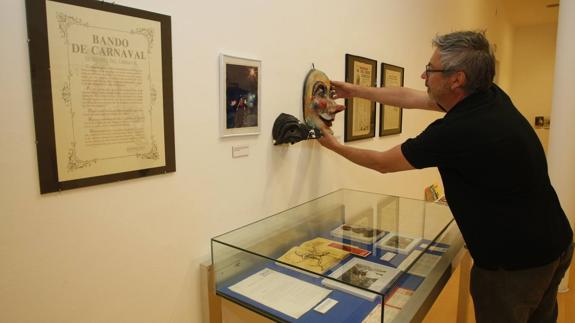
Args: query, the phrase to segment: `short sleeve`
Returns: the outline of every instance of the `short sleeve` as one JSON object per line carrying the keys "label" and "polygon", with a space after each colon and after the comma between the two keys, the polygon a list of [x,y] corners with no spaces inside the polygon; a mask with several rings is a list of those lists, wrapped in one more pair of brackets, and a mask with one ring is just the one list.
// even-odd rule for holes
{"label": "short sleeve", "polygon": [[443,119],[439,119],[431,124],[420,134],[417,137],[406,140],[401,146],[402,153],[412,166],[419,169],[430,167],[435,167],[446,166],[450,160],[453,160],[453,155],[456,151],[458,146],[453,137],[447,135],[448,133],[447,126],[443,123]]}

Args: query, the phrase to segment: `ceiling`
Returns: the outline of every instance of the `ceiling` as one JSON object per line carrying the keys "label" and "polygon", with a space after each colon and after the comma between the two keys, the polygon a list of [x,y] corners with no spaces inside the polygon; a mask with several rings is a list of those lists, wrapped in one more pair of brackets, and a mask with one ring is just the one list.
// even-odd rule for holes
{"label": "ceiling", "polygon": [[559,0],[502,0],[506,12],[512,24],[517,26],[542,24],[556,22],[558,17],[559,7],[556,6],[551,8],[546,7],[549,5],[559,4]]}

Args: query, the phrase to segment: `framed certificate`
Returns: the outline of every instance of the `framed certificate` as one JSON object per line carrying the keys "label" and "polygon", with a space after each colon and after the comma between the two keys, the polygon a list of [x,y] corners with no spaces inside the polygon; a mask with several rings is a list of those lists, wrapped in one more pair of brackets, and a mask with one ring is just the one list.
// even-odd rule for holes
{"label": "framed certificate", "polygon": [[261,61],[253,59],[243,58],[220,54],[220,136],[223,137],[245,135],[256,135],[260,133],[261,115],[260,107],[261,65]]}
{"label": "framed certificate", "polygon": [[[398,134],[402,132],[402,108],[388,105],[380,104],[380,122],[379,137],[394,134]],[[382,63],[381,66],[381,87],[403,87],[404,83],[404,68],[398,66]]]}
{"label": "framed certificate", "polygon": [[[350,98],[345,100],[346,109],[345,112],[345,126],[344,141],[347,142],[361,139],[370,138],[375,136],[375,116],[376,106],[375,102],[360,98]],[[364,86],[372,87],[376,87],[377,67],[377,61],[362,57],[346,54],[346,62],[345,66],[346,72],[346,82]]]}
{"label": "framed certificate", "polygon": [[175,171],[174,125],[172,83],[171,26],[170,17],[101,1],[79,0],[26,0],[34,114],[41,193],[45,193]]}

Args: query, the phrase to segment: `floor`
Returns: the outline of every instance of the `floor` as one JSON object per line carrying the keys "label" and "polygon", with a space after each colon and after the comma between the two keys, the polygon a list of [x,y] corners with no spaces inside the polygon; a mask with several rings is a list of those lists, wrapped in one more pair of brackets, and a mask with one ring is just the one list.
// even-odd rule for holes
{"label": "floor", "polygon": [[[457,315],[457,302],[460,272],[458,267],[441,293],[435,304],[425,318],[423,323],[455,323]],[[557,323],[571,323],[575,322],[575,261],[573,261],[570,269],[569,290],[568,292],[558,294],[559,314]],[[466,320],[458,323],[475,323],[473,307],[470,295],[468,300]]]}

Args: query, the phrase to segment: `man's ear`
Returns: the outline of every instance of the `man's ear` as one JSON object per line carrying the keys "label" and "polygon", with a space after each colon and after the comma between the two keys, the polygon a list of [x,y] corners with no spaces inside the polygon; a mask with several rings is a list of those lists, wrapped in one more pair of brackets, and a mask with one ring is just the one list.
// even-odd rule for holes
{"label": "man's ear", "polygon": [[452,79],[451,90],[454,90],[458,88],[463,88],[466,83],[466,76],[464,72],[462,71],[458,71],[452,75]]}

